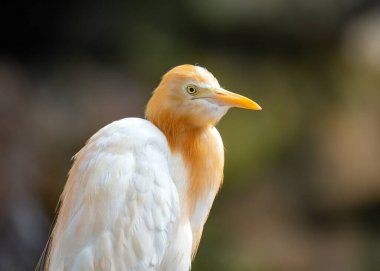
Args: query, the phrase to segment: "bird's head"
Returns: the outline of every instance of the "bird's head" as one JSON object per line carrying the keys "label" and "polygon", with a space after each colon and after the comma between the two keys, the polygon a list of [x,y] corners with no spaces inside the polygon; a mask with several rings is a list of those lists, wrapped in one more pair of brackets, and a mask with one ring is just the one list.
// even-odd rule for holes
{"label": "bird's head", "polygon": [[237,107],[254,110],[261,110],[261,107],[255,102],[245,97],[221,88],[216,78],[208,71],[204,68],[192,65],[181,65],[172,69],[164,75],[159,85],[155,90],[147,106],[146,113],[147,118],[160,128],[173,125],[187,127],[198,127],[210,125],[215,125],[228,110],[230,107]]}

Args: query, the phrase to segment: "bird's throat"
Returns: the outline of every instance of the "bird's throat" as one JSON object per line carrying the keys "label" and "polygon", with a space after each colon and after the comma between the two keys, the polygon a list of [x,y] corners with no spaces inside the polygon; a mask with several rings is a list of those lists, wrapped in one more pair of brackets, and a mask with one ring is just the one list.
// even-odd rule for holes
{"label": "bird's throat", "polygon": [[217,192],[222,182],[223,174],[224,159],[223,146],[220,140],[213,131],[214,127],[210,125],[204,126],[195,126],[188,123],[186,119],[174,119],[169,114],[168,116],[157,118],[147,118],[152,122],[165,134],[172,153],[181,155],[188,175],[188,179],[186,195],[187,209],[189,214],[193,213],[195,207],[198,201],[212,192]]}
{"label": "bird's throat", "polygon": [[220,150],[220,147],[212,132],[212,127],[206,127],[208,128],[190,130],[177,142],[172,151],[179,152],[182,156],[188,171],[189,176],[188,178],[189,182],[187,188],[187,195],[188,209],[190,213],[194,212],[195,207],[198,202],[211,194],[215,195],[219,189],[222,181],[224,158]]}
{"label": "bird's throat", "polygon": [[219,136],[213,125],[214,123],[207,122],[191,114],[178,114],[159,102],[166,100],[161,97],[164,93],[159,86],[147,106],[146,113],[147,119],[160,129],[165,134],[172,153],[181,155],[187,172],[188,177],[186,193],[187,210],[192,213],[198,201],[211,192],[217,192],[222,182],[224,160],[223,145]]}
{"label": "bird's throat", "polygon": [[173,131],[167,133],[167,137],[172,153],[179,153],[182,157],[188,176],[188,182],[186,186],[186,199],[187,211],[191,214],[193,213],[198,202],[209,196],[211,194],[215,195],[219,189],[222,182],[224,159],[223,148],[218,144],[218,140],[212,131],[213,127],[197,127],[177,133]]}

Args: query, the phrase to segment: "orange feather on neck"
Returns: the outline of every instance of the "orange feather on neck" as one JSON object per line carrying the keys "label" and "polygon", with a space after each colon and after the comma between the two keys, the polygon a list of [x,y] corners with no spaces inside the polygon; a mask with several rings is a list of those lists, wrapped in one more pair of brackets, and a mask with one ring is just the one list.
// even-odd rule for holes
{"label": "orange feather on neck", "polygon": [[[168,97],[168,92],[164,90],[167,85],[164,77],[163,81],[155,91],[147,106],[146,113],[147,119],[157,126],[166,136],[172,152],[181,154],[188,172],[189,181],[187,188],[187,211],[191,214],[194,210],[198,200],[212,191],[217,192],[222,182],[223,175],[224,155],[220,150],[218,140],[212,130],[215,124],[214,120],[201,119],[202,117],[190,113],[186,114],[180,113],[177,114],[176,110],[180,111],[182,109],[171,106],[176,104],[175,97]],[[169,107],[168,103],[171,103]]]}

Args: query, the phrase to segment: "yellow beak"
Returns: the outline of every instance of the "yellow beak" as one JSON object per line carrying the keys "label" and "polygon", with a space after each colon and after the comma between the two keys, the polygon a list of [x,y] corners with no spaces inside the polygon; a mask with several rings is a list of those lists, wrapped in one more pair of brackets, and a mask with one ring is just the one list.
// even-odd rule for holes
{"label": "yellow beak", "polygon": [[221,88],[213,88],[212,90],[211,88],[209,95],[207,95],[207,98],[211,98],[217,101],[219,104],[233,107],[237,107],[246,109],[255,110],[261,110],[262,108],[255,102],[248,98],[243,96],[226,90]]}

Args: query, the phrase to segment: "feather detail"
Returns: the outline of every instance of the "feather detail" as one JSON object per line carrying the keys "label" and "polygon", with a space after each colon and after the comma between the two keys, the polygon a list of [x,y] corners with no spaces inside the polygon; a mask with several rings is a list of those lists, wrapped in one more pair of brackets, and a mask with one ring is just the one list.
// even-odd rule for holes
{"label": "feather detail", "polygon": [[[72,270],[126,270],[130,271],[147,270],[178,270],[173,267],[169,268],[161,265],[165,258],[171,259],[184,259],[186,265],[191,261],[176,255],[186,253],[187,249],[177,251],[171,255],[167,255],[167,251],[171,245],[181,246],[175,242],[179,226],[179,200],[177,190],[170,175],[169,162],[170,149],[164,136],[154,125],[145,120],[130,118],[114,122],[103,128],[90,139],[82,150],[77,154],[67,182],[61,197],[61,207],[52,235],[51,244],[45,266],[47,270],[57,271]],[[180,242],[191,242],[191,237],[186,237]]]}

